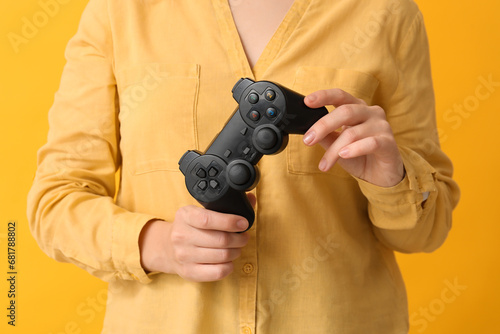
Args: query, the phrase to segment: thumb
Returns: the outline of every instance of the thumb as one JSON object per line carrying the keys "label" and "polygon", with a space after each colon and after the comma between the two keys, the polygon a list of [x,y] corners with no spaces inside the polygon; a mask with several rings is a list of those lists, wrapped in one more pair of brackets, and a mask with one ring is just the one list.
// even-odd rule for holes
{"label": "thumb", "polygon": [[250,203],[255,210],[255,208],[257,200],[255,195],[252,193],[247,193],[247,197]]}

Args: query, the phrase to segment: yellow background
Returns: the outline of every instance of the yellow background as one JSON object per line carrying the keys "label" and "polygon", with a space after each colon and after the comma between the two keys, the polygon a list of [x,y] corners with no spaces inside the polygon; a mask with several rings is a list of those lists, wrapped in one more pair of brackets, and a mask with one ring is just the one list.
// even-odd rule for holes
{"label": "yellow background", "polygon": [[[444,246],[432,254],[397,255],[408,288],[412,334],[473,333],[500,333],[500,290],[499,286],[500,226],[500,201],[498,197],[500,157],[500,87],[486,88],[480,78],[500,82],[500,2],[491,0],[453,1],[417,0],[426,21],[430,41],[434,80],[437,99],[437,120],[442,136],[442,147],[454,161],[456,178],[462,190],[462,197],[454,216],[454,227]],[[35,171],[36,151],[45,141],[48,128],[47,114],[58,86],[64,62],[64,50],[68,40],[76,31],[79,19],[87,0],[64,0],[45,22],[40,14],[43,10],[38,0],[2,1],[0,8],[0,104],[1,108],[0,129],[0,307],[1,333],[41,333],[46,334],[99,333],[104,314],[105,284],[72,265],[56,263],[41,252],[29,232],[26,216],[26,197]],[[8,220],[17,220],[17,315],[15,328],[7,325],[7,271],[6,234]],[[15,51],[8,39],[9,33],[21,34],[24,17],[32,22],[36,16],[40,27]],[[464,114],[453,111],[455,106],[463,106]]]}

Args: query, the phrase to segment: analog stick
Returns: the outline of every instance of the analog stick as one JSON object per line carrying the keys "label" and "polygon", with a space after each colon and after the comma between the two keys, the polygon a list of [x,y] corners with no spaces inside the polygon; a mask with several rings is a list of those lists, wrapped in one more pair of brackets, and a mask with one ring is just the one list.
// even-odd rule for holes
{"label": "analog stick", "polygon": [[237,163],[230,167],[229,171],[228,172],[228,177],[230,181],[236,185],[242,186],[243,185],[248,184],[252,176],[252,174],[248,166],[245,165],[241,163]]}
{"label": "analog stick", "polygon": [[255,139],[254,137],[255,142],[258,146],[260,148],[267,151],[272,149],[277,145],[278,141],[278,137],[277,133],[270,128],[261,128],[255,135]]}

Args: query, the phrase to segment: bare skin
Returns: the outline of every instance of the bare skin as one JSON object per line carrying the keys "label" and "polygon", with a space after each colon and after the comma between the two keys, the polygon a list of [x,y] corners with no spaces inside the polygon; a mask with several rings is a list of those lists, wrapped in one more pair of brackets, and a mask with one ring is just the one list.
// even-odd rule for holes
{"label": "bare skin", "polygon": [[[247,233],[233,233],[246,230],[248,223],[243,217],[215,212],[194,206],[185,206],[177,211],[174,221],[152,220],[146,224],[140,234],[139,243],[141,258],[141,264],[146,271],[176,274],[188,280],[200,282],[221,280],[233,272],[233,261],[240,256],[242,248],[247,244],[249,237]],[[327,171],[337,162],[349,173],[368,182],[384,187],[394,186],[404,178],[404,166],[390,126],[386,119],[384,110],[377,106],[369,106],[363,101],[337,88],[314,92],[307,96],[304,101],[309,107],[319,107],[331,104],[337,108],[314,124],[304,136],[304,143],[311,146],[318,143],[325,148],[325,155],[319,163],[319,170]],[[230,0],[230,5],[236,25],[250,65],[253,67],[293,2],[292,0],[273,1],[259,0]],[[249,193],[249,199],[253,206],[256,201],[255,197]],[[269,9],[262,12],[261,8]]]}
{"label": "bare skin", "polygon": [[368,106],[364,101],[353,96],[344,91],[336,88],[315,92],[307,96],[304,101],[308,106],[314,108],[327,105],[332,105],[336,107],[332,112],[325,116],[313,125],[304,136],[304,143],[310,146],[319,143],[326,151],[322,159],[319,163],[319,170],[328,171],[337,161],[344,170],[354,176],[381,187],[390,187],[399,183],[404,177],[404,166],[391,127],[387,121],[384,110],[378,106]]}
{"label": "bare skin", "polygon": [[[233,270],[233,261],[240,256],[242,247],[247,244],[249,237],[247,233],[233,233],[244,231],[248,226],[248,222],[243,218],[239,216],[219,213],[195,206],[187,206],[179,208],[173,222],[168,222],[161,220],[153,220],[147,223],[141,232],[139,240],[139,244],[141,255],[141,265],[146,271],[176,274],[187,280],[200,282],[207,281],[217,281],[229,275]],[[255,205],[256,200],[253,194],[248,194],[251,205]]]}
{"label": "bare skin", "polygon": [[251,67],[253,68],[270,39],[279,26],[289,9],[293,5],[293,0],[270,1],[268,0],[230,0],[229,3],[233,17],[236,26],[247,57]]}

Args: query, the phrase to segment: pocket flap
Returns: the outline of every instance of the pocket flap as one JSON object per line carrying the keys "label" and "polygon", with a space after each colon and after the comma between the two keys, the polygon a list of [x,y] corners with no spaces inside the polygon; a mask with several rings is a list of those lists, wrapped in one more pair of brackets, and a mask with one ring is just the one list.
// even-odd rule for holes
{"label": "pocket flap", "polygon": [[337,88],[342,89],[356,97],[364,100],[368,105],[372,101],[373,95],[379,84],[379,80],[371,74],[349,69],[340,69],[309,66],[302,66],[297,71],[294,86],[303,96],[318,90]]}

